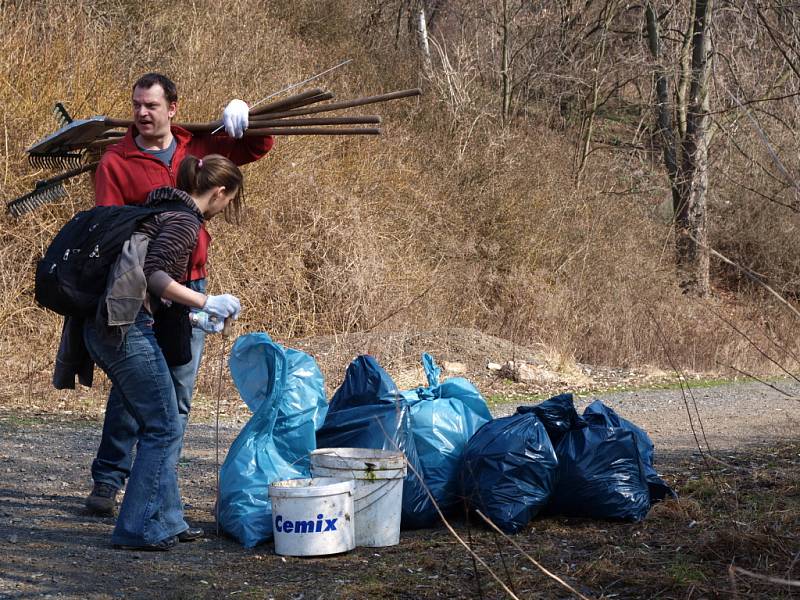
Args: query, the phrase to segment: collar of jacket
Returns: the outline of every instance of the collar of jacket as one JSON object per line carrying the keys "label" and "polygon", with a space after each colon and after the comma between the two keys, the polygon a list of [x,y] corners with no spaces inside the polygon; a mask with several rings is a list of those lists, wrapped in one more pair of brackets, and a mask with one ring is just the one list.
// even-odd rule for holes
{"label": "collar of jacket", "polygon": [[204,221],[204,217],[194,200],[189,194],[182,190],[176,188],[164,187],[157,188],[149,193],[146,200],[145,205],[149,207],[155,207],[161,204],[179,202],[191,208],[202,224]]}
{"label": "collar of jacket", "polygon": [[[140,150],[135,141],[135,137],[138,135],[138,131],[134,125],[130,125],[126,133],[121,142],[120,147],[121,153],[124,158],[128,158],[134,155],[141,156],[145,156],[151,158],[159,159]],[[176,125],[171,125],[170,128],[172,133],[176,140],[176,149],[185,146],[193,137],[190,132]]]}

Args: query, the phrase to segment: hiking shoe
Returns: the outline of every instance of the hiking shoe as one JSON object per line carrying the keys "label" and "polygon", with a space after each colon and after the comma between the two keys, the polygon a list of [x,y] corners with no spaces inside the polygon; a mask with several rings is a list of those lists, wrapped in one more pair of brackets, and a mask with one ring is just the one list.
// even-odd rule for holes
{"label": "hiking shoe", "polygon": [[102,483],[94,483],[92,491],[86,499],[85,504],[90,514],[101,516],[113,516],[115,511],[116,503],[116,496],[119,490],[108,484]]}
{"label": "hiking shoe", "polygon": [[191,542],[199,539],[204,536],[204,530],[201,528],[189,528],[179,533],[177,536],[178,541],[182,543]]}
{"label": "hiking shoe", "polygon": [[171,536],[154,544],[136,545],[113,544],[113,548],[116,549],[136,551],[167,551],[177,545],[178,541],[177,536]]}

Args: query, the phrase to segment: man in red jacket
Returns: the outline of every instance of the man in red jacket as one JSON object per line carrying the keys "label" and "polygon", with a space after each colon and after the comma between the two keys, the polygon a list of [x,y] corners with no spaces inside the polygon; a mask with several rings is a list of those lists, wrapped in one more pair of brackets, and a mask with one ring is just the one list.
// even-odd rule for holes
{"label": "man in red jacket", "polygon": [[[162,186],[175,186],[179,163],[188,155],[199,157],[214,153],[224,155],[239,166],[262,158],[274,145],[271,136],[242,138],[248,124],[248,107],[242,100],[231,100],[222,114],[227,135],[194,134],[171,123],[177,112],[178,96],[176,86],[169,78],[157,73],[143,75],[134,85],[132,94],[133,124],[120,142],[109,147],[102,157],[95,175],[95,193],[97,205],[143,204],[150,191]],[[87,509],[94,514],[113,515],[118,491],[122,488],[130,472],[138,424],[126,409],[117,390],[112,386],[106,410],[100,447],[92,465],[93,489],[86,501]],[[218,332],[218,327],[202,313],[192,314],[192,360],[187,364],[170,368],[176,391],[179,413],[185,430],[206,333]],[[208,248],[211,237],[202,226],[186,275],[186,285],[203,294],[206,290],[206,264]],[[187,541],[201,535],[190,529]]]}

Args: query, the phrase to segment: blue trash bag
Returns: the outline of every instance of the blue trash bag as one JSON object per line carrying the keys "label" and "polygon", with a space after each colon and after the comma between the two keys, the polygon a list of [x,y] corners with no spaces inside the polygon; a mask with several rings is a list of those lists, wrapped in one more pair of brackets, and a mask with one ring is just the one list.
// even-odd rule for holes
{"label": "blue trash bag", "polygon": [[646,476],[634,432],[623,428],[590,426],[573,430],[565,434],[556,448],[556,453],[559,462],[557,483],[547,509],[548,513],[569,516],[635,521],[643,520],[651,506]]}
{"label": "blue trash bag", "polygon": [[[425,352],[422,357],[422,363],[429,385],[404,392],[410,407],[410,422],[423,480],[442,512],[446,513],[462,504],[461,484],[460,477],[464,450],[469,440],[481,426],[492,419],[485,401],[474,385],[464,378],[450,378],[439,384],[440,370],[431,356]],[[406,528],[431,527],[440,520],[432,500],[426,495],[419,504],[404,507],[402,526]]]}
{"label": "blue trash bag", "polygon": [[399,391],[391,378],[372,356],[362,355],[353,360],[347,369],[344,380],[331,399],[324,424],[317,432],[317,448],[369,448],[404,452],[409,466],[403,487],[403,519],[417,507],[428,502],[427,492],[416,476],[421,470],[410,425],[408,399]]}
{"label": "blue trash bag", "polygon": [[654,467],[654,445],[645,431],[626,419],[620,416],[612,409],[599,400],[596,400],[586,408],[583,414],[583,419],[591,425],[622,428],[633,432],[635,436],[640,455],[643,463],[648,484],[651,504],[669,497],[676,497],[675,492],[658,475]]}
{"label": "blue trash bag", "polygon": [[303,352],[278,345],[264,332],[240,336],[233,346],[229,363],[233,380],[246,404],[254,413],[232,444],[220,471],[219,523],[223,530],[234,537],[247,549],[272,538],[272,513],[267,487],[274,481],[310,477],[309,453],[316,449],[315,432],[324,419],[327,409],[323,377],[314,359]]}
{"label": "blue trash bag", "polygon": [[546,429],[537,416],[530,411],[489,421],[480,428],[470,440],[465,451],[462,473],[464,494],[468,501],[470,508],[479,510],[506,533],[515,533],[521,530],[547,505],[556,483],[558,460]]}
{"label": "blue trash bag", "polygon": [[522,406],[517,408],[517,415],[532,412],[538,417],[548,432],[552,445],[556,447],[564,435],[571,430],[581,428],[587,425],[583,418],[579,416],[574,406],[573,394],[565,393],[553,397],[535,406]]}

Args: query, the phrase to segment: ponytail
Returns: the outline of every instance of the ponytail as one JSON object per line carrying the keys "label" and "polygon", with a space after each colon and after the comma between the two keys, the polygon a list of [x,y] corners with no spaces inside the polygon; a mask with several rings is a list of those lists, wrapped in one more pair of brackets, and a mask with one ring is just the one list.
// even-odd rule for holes
{"label": "ponytail", "polygon": [[177,177],[177,187],[191,195],[200,195],[215,187],[224,186],[228,191],[236,190],[236,195],[226,208],[224,213],[226,221],[240,223],[244,201],[244,190],[243,175],[237,166],[227,158],[218,154],[211,154],[199,159],[192,155],[186,156],[180,164]]}

